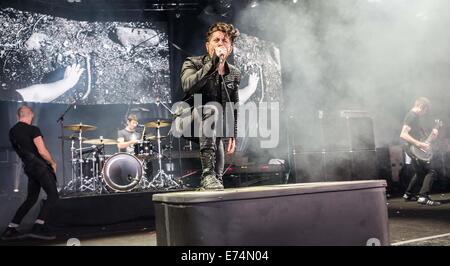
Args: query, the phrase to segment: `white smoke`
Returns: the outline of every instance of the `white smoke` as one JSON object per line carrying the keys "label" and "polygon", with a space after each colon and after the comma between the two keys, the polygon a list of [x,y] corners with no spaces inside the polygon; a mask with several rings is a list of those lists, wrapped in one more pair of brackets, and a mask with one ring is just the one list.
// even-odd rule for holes
{"label": "white smoke", "polygon": [[370,112],[374,120],[377,147],[397,141],[403,117],[417,96],[426,96],[431,99],[434,111],[439,117],[447,116],[447,88],[450,81],[450,40],[447,27],[450,23],[450,0],[332,0],[318,0],[312,1],[300,0],[295,4],[290,1],[262,1],[257,8],[248,8],[240,14],[238,25],[254,25],[262,38],[275,39],[279,40],[286,79],[283,85],[285,97],[291,100],[292,111],[297,117],[307,111],[353,109],[363,109]]}

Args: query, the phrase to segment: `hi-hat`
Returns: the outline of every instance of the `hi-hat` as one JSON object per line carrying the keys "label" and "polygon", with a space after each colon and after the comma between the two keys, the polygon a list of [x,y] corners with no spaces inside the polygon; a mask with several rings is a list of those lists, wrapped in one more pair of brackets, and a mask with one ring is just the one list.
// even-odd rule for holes
{"label": "hi-hat", "polygon": [[[69,136],[65,136],[62,138],[66,141],[73,141],[71,140],[78,141],[79,139],[79,137],[75,135],[71,135]],[[81,140],[83,141],[87,140],[86,138],[82,137]],[[63,137],[61,136],[57,137],[60,139]]]}
{"label": "hi-hat", "polygon": [[73,131],[78,132],[82,130],[83,131],[92,131],[97,129],[97,127],[89,125],[87,125],[80,123],[81,124],[76,124],[68,125],[64,126],[65,129]]}
{"label": "hi-hat", "polygon": [[151,128],[160,128],[170,126],[172,122],[168,120],[154,120],[156,121],[152,121],[145,124],[146,127]]}
{"label": "hi-hat", "polygon": [[118,144],[118,141],[113,139],[90,139],[83,141],[84,144],[101,145],[113,145]]}

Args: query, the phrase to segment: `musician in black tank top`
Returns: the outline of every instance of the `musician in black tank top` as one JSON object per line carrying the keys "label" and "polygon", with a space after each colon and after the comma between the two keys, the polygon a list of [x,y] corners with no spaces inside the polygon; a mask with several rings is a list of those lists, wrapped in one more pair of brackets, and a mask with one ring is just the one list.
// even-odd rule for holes
{"label": "musician in black tank top", "polygon": [[[407,201],[413,201],[417,200],[417,203],[428,206],[437,206],[441,203],[433,200],[429,196],[434,178],[436,175],[436,171],[432,169],[429,161],[423,161],[411,156],[412,165],[415,173],[408,186],[403,198]],[[425,150],[430,148],[429,144],[421,141],[428,137],[422,125],[421,118],[428,110],[431,102],[425,97],[421,97],[416,100],[413,108],[409,111],[405,117],[400,137],[408,145],[412,145]],[[416,186],[419,182],[423,183],[419,192],[415,190]],[[438,133],[437,129],[433,129],[432,133],[434,137],[437,137]]]}

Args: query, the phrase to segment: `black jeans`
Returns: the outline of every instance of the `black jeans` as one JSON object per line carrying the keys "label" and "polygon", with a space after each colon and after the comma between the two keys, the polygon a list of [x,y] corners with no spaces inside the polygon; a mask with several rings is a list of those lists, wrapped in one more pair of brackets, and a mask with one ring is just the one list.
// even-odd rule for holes
{"label": "black jeans", "polygon": [[50,211],[55,204],[59,197],[56,184],[55,176],[48,167],[40,167],[25,168],[25,172],[28,177],[27,195],[26,199],[19,208],[16,213],[12,221],[12,222],[19,225],[25,216],[35,204],[38,200],[41,188],[46,192],[47,196],[47,200],[45,200],[39,214],[38,219],[45,221],[48,217]]}
{"label": "black jeans", "polygon": [[225,161],[225,156],[223,139],[221,138],[217,138],[216,141],[216,160],[215,169],[216,175],[218,179],[222,180],[223,173],[224,169]]}
{"label": "black jeans", "polygon": [[[216,133],[222,129],[222,127],[217,128],[218,123],[222,123],[221,117],[222,113],[219,112],[215,105],[205,105],[200,108],[188,109],[190,108],[185,109],[183,115],[177,118],[174,123],[176,125],[175,130],[181,136],[189,136],[187,139],[198,143],[200,147],[200,151],[205,150],[212,150],[215,155],[213,159],[215,159],[214,163],[216,176],[220,179],[222,179],[225,161],[224,143],[223,142],[224,137],[220,135]],[[195,132],[200,132],[200,127],[202,131],[202,135],[196,135]],[[202,121],[201,125],[197,122]],[[209,121],[206,124],[205,121]],[[195,130],[196,127],[198,131]]]}
{"label": "black jeans", "polygon": [[435,170],[431,168],[431,163],[415,159],[412,159],[412,163],[415,173],[408,186],[408,187],[405,193],[415,195],[417,190],[415,189],[419,182],[422,182],[422,185],[418,195],[426,197],[430,193],[436,172]]}

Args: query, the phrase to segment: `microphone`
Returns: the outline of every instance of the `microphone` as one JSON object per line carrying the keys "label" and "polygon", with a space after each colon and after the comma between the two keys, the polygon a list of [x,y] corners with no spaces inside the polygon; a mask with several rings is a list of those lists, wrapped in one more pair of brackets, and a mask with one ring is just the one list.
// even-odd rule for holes
{"label": "microphone", "polygon": [[219,56],[220,62],[220,64],[224,63],[225,60],[226,50],[224,47],[216,47],[215,49],[215,53],[218,58]]}

